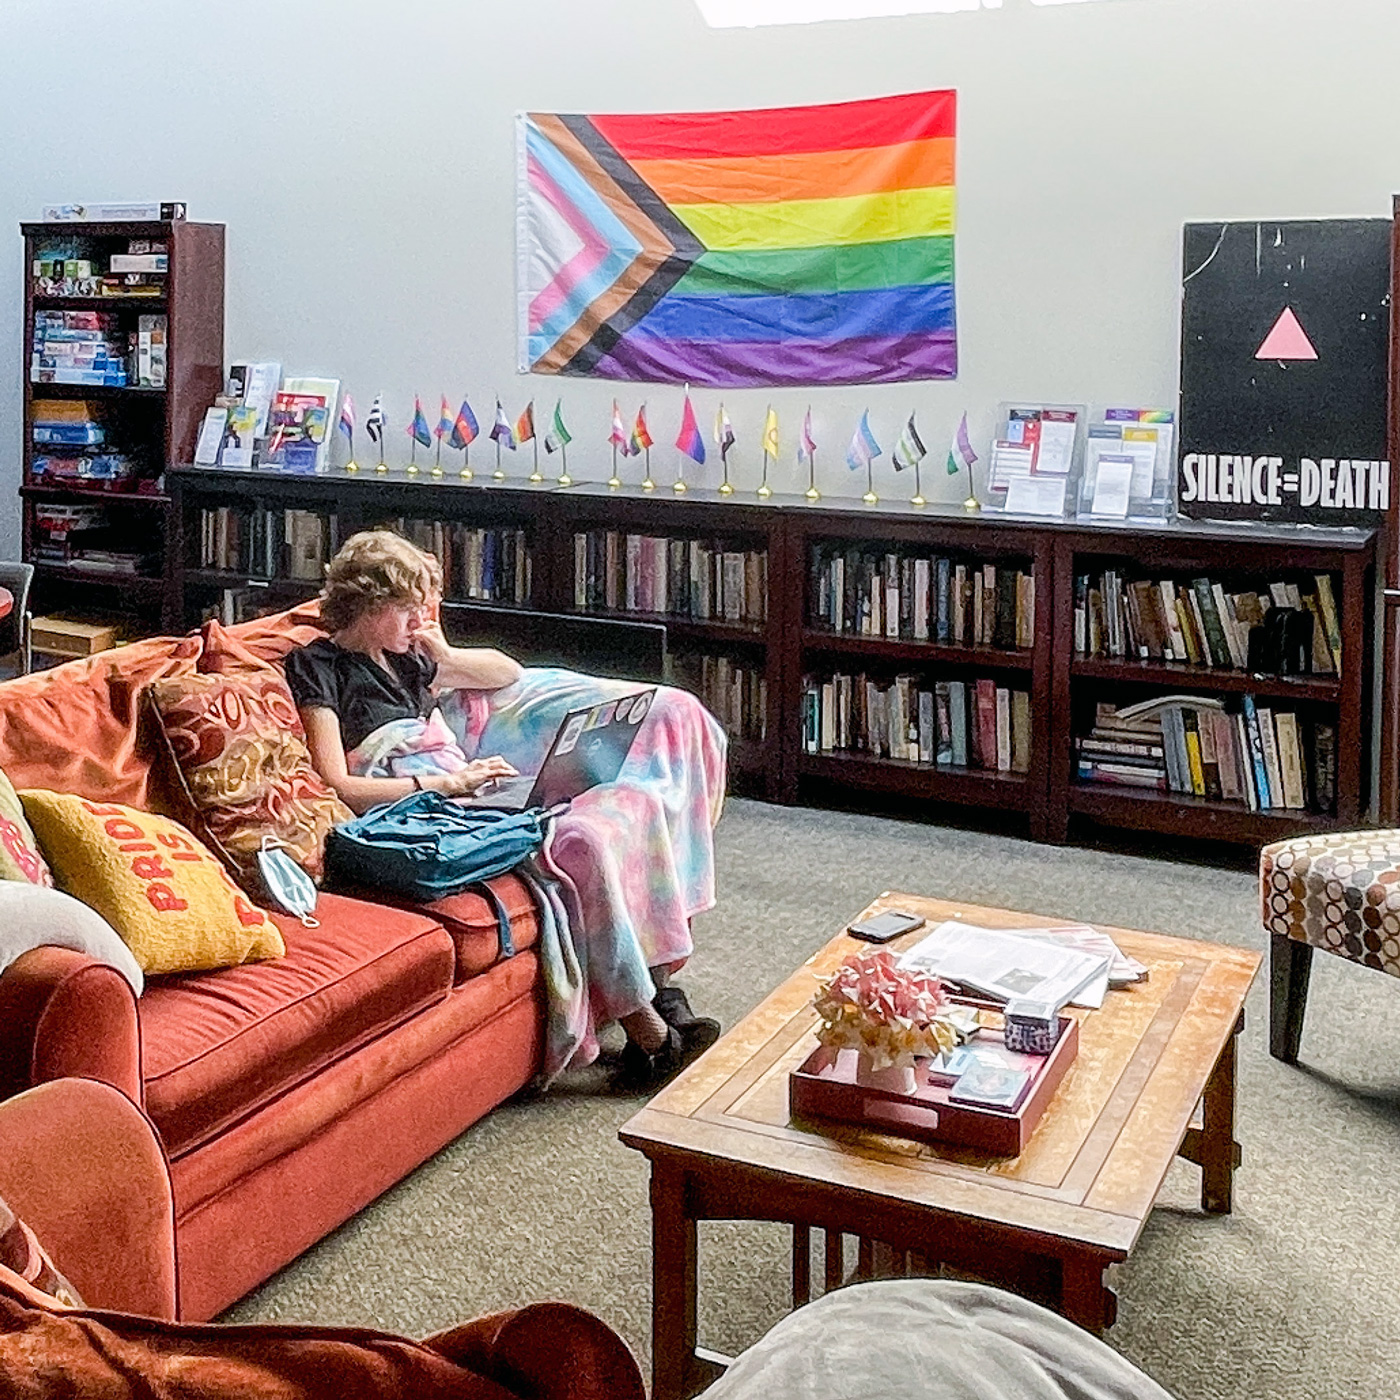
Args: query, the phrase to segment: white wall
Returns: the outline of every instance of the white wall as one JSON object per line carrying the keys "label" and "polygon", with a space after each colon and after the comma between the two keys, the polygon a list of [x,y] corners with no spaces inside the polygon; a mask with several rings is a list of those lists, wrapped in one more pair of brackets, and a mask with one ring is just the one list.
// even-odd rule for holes
{"label": "white wall", "polygon": [[[926,489],[962,496],[937,466],[964,407],[980,451],[1002,398],[1167,404],[1174,399],[1180,227],[1185,219],[1385,215],[1400,180],[1400,107],[1383,67],[1400,45],[1400,7],[1387,0],[1122,0],[1041,8],[1016,0],[995,11],[750,30],[709,31],[690,0],[391,0],[243,0],[225,6],[181,0],[6,0],[0,10],[0,230],[36,216],[44,201],[183,197],[196,217],[228,224],[227,348],[232,357],[280,358],[290,371],[338,374],[364,409],[377,391],[401,425],[417,391],[428,409],[467,390],[481,412],[499,391],[513,416],[533,393],[542,420],[563,393],[575,473],[605,474],[608,409],[615,392],[630,411],[645,394],[658,443],[675,436],[680,389],[520,377],[514,371],[512,114],[517,110],[677,110],[807,103],[951,86],[960,92],[958,292],[962,371],[957,381],[838,390],[725,393],[742,445],[735,472],[752,478],[765,403],[777,405],[789,446],[807,402],[813,405],[827,492],[851,490],[843,449],[865,405],[886,448],[912,407],[933,450]],[[0,552],[14,550],[19,449],[21,242],[0,237]],[[787,446],[773,483],[793,487],[803,480]],[[696,405],[707,431],[719,394],[701,390]],[[654,455],[663,480],[675,457],[669,450]],[[905,494],[893,481],[886,465],[881,494]]]}

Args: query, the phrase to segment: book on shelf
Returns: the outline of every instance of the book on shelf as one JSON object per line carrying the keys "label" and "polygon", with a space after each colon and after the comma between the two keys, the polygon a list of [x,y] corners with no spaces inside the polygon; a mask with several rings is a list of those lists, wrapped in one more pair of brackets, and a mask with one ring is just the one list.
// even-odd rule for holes
{"label": "book on shelf", "polygon": [[1014,566],[854,544],[826,544],[813,545],[809,561],[809,623],[815,628],[837,634],[943,644],[992,646],[1007,650],[1030,648],[1034,642],[1035,610],[1034,575]]}
{"label": "book on shelf", "polygon": [[339,523],[336,512],[258,507],[218,506],[201,509],[199,563],[201,568],[240,572],[262,579],[288,578],[309,581],[322,579],[325,565],[341,545]]}
{"label": "book on shelf", "polygon": [[1309,713],[1260,705],[1254,696],[1245,694],[1236,709],[1214,696],[1167,695],[1124,708],[1099,701],[1091,730],[1074,737],[1075,771],[1077,781],[1144,788],[1168,794],[1239,803],[1251,810],[1294,810],[1330,814],[1336,803],[1336,726]]}
{"label": "book on shelf", "polygon": [[1308,593],[1292,582],[1262,583],[1228,592],[1224,581],[1207,577],[1164,579],[1128,579],[1117,569],[1106,568],[1099,574],[1082,573],[1075,576],[1073,630],[1075,654],[1095,658],[1177,662],[1214,668],[1276,674],[1335,674],[1341,671],[1342,644],[1332,576],[1316,574]]}
{"label": "book on shelf", "polygon": [[525,529],[514,526],[472,526],[465,522],[404,518],[391,522],[394,528],[418,547],[438,558],[442,566],[445,592],[448,598],[527,606],[531,601],[533,581],[533,559]]}
{"label": "book on shelf", "polygon": [[766,676],[762,669],[747,665],[726,655],[683,651],[672,654],[673,675],[678,684],[692,691],[715,717],[731,738],[761,742],[766,738],[768,693]]}
{"label": "book on shelf", "polygon": [[590,611],[606,610],[671,615],[699,621],[716,621],[756,625],[767,620],[768,566],[766,550],[737,548],[723,541],[648,535],[610,530],[596,530],[574,533],[573,587],[575,608]]}
{"label": "book on shelf", "polygon": [[926,676],[900,675],[882,681],[863,674],[836,673],[825,676],[808,676],[803,683],[803,746],[808,754],[848,752],[930,766],[1021,773],[1029,771],[1032,749],[1030,693],[999,686],[993,679],[931,681]]}

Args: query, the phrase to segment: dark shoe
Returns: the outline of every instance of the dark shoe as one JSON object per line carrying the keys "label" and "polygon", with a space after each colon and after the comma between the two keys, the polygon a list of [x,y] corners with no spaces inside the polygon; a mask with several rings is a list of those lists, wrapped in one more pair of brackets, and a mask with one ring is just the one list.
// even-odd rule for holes
{"label": "dark shoe", "polygon": [[629,1038],[623,1049],[617,1081],[620,1088],[633,1093],[652,1093],[658,1090],[713,1043],[714,1036],[706,1041],[702,1036],[690,1042],[681,1028],[670,1026],[667,1041],[657,1051],[648,1053]]}
{"label": "dark shoe", "polygon": [[721,1032],[720,1022],[712,1018],[695,1016],[684,991],[679,986],[667,986],[658,991],[653,1000],[653,1007],[667,1024],[679,1032],[685,1048],[699,1053],[714,1044]]}

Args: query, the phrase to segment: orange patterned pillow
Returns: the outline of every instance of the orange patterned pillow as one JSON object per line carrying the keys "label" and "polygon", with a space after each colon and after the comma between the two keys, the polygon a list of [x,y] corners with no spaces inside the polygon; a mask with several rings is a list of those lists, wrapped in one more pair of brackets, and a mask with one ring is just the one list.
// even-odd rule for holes
{"label": "orange patterned pillow", "polygon": [[257,889],[256,853],[268,838],[317,880],[322,875],[325,839],[334,824],[352,819],[352,813],[313,768],[294,703],[282,677],[271,668],[241,675],[192,675],[154,683],[147,692],[192,805],[202,818],[209,839],[248,888]]}

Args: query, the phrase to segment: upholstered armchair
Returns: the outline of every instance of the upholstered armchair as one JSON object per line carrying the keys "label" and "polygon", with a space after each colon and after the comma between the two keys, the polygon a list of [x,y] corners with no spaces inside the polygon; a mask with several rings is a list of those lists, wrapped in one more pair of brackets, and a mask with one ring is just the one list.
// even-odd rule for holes
{"label": "upholstered armchair", "polygon": [[1331,833],[1283,841],[1266,847],[1261,854],[1260,889],[1262,923],[1271,940],[1271,1054],[1285,1063],[1296,1063],[1301,1039],[1313,953],[1315,948],[1400,977],[1400,829],[1347,833]]}

